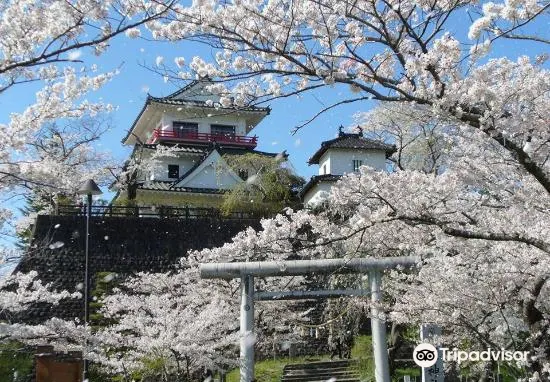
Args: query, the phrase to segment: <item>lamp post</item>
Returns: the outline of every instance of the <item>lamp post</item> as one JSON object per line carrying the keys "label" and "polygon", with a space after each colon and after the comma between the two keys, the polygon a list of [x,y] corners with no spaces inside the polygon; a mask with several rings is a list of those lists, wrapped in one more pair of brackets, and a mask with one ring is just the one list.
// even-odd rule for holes
{"label": "lamp post", "polygon": [[[92,210],[92,196],[102,194],[101,190],[93,180],[89,178],[77,192],[79,194],[87,196],[86,230],[85,247],[85,261],[84,292],[84,327],[86,333],[89,319],[89,245],[89,241],[90,229],[89,231],[90,218]],[[86,358],[87,346],[87,340],[86,336],[84,340],[83,359],[83,382],[86,382],[88,377],[88,362]]]}

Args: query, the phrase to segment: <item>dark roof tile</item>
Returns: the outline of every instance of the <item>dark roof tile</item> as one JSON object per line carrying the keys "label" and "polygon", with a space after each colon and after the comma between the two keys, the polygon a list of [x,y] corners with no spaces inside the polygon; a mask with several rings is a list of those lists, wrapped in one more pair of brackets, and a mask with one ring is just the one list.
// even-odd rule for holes
{"label": "dark roof tile", "polygon": [[206,103],[206,101],[191,100],[179,99],[169,99],[165,97],[160,98],[149,96],[149,101],[164,104],[174,105],[191,106],[197,106],[203,108],[207,108],[225,110],[230,110],[238,112],[240,111],[261,112],[269,114],[271,109],[268,107],[262,107],[250,106],[240,107],[236,106],[232,107],[223,107],[218,104],[214,104],[210,105]]}
{"label": "dark roof tile", "polygon": [[362,134],[350,134],[341,132],[337,138],[322,142],[321,146],[309,160],[308,164],[319,164],[320,157],[329,149],[353,149],[376,150],[386,151],[386,157],[388,157],[396,151],[396,147],[393,145],[386,144],[382,142],[363,137]]}
{"label": "dark roof tile", "polygon": [[[180,144],[170,145],[166,145],[160,144],[161,145],[166,146],[170,146],[170,147],[174,146],[178,148],[179,152],[183,153],[196,154],[203,154],[208,152],[209,151],[207,146],[193,145],[184,145]],[[141,147],[154,150],[159,144],[145,144]]]}
{"label": "dark roof tile", "polygon": [[203,188],[191,187],[173,187],[174,182],[168,181],[147,181],[147,182],[139,186],[138,189],[156,191],[180,192],[191,193],[223,194],[228,190],[220,189]]}

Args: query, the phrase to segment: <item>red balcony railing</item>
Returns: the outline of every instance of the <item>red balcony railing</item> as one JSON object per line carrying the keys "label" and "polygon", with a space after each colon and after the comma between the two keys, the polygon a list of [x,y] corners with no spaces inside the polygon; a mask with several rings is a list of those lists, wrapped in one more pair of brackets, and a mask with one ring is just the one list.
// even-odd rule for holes
{"label": "red balcony railing", "polygon": [[155,129],[148,143],[156,143],[162,141],[187,142],[213,142],[231,144],[255,148],[257,144],[257,136],[250,137],[248,136],[241,136],[229,134],[210,134],[206,133],[184,132],[168,130]]}

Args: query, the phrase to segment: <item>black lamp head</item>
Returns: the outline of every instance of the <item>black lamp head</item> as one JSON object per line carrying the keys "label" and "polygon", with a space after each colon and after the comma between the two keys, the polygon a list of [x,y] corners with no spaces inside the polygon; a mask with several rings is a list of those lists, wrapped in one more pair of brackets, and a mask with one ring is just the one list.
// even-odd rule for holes
{"label": "black lamp head", "polygon": [[89,195],[98,195],[103,194],[101,190],[98,186],[93,179],[90,179],[85,182],[77,192],[78,194]]}

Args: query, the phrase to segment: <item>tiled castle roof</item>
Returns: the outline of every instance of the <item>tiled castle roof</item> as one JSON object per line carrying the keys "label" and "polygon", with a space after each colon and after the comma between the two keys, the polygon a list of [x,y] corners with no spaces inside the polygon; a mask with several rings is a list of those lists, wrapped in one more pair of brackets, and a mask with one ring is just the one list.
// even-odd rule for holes
{"label": "tiled castle roof", "polygon": [[382,142],[366,138],[361,133],[357,134],[345,133],[341,131],[338,137],[334,139],[322,142],[321,146],[308,161],[309,164],[319,164],[320,157],[329,149],[354,149],[377,150],[385,151],[387,157],[394,153],[397,148],[393,145],[386,144]]}
{"label": "tiled castle roof", "polygon": [[144,190],[156,191],[179,192],[195,193],[212,194],[223,194],[228,190],[220,189],[203,188],[191,187],[177,187],[173,185],[177,182],[167,181],[147,181],[137,188]]}

